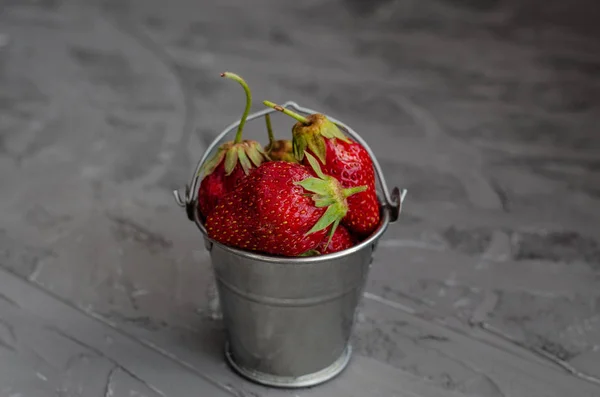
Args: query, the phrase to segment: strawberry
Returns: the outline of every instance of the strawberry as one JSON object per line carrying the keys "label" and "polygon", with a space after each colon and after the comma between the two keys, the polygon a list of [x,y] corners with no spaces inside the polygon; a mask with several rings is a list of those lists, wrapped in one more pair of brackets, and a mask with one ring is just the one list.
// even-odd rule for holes
{"label": "strawberry", "polygon": [[328,254],[341,251],[350,248],[356,244],[356,240],[344,226],[340,225],[335,231],[329,243],[326,238],[320,243],[316,250],[319,254]]}
{"label": "strawberry", "polygon": [[344,188],[349,188],[357,186],[367,186],[367,190],[348,198],[348,213],[342,222],[352,233],[362,237],[369,235],[376,229],[380,221],[380,210],[375,185],[375,176],[372,160],[364,147],[343,134],[341,130],[323,114],[314,114],[304,117],[271,102],[264,100],[264,104],[295,118],[298,122],[292,127],[294,156],[305,165],[307,161],[305,153],[310,153],[319,160],[324,172],[338,179]]}
{"label": "strawberry", "polygon": [[245,178],[253,168],[258,166],[268,158],[259,142],[251,140],[242,140],[242,133],[252,102],[251,93],[245,81],[239,76],[233,73],[225,72],[220,75],[233,80],[241,84],[246,94],[246,106],[243,114],[234,140],[223,143],[217,150],[216,154],[206,162],[200,170],[200,174],[204,174],[198,192],[198,204],[200,214],[204,220],[218,203],[223,196],[237,185],[239,181]]}
{"label": "strawberry", "polygon": [[292,142],[289,140],[275,140],[272,128],[270,115],[266,113],[265,118],[269,139],[269,144],[265,148],[265,152],[271,160],[276,161],[298,162],[293,153]]}
{"label": "strawberry", "polygon": [[341,220],[348,211],[347,198],[366,189],[366,187],[356,187],[344,189],[335,178],[323,174],[315,158],[307,154],[313,173],[305,165],[280,161],[273,161],[263,163],[238,184],[236,188],[225,195],[206,221],[206,229],[210,238],[228,246],[282,256],[298,256],[319,246],[329,233],[329,241],[335,233]]}

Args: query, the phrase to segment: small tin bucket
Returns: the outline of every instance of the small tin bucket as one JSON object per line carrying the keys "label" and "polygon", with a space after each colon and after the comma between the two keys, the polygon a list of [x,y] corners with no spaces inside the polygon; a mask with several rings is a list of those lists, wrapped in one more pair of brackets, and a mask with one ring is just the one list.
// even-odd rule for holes
{"label": "small tin bucket", "polygon": [[[357,133],[341,122],[326,115],[346,133],[365,147],[373,161],[381,192],[382,215],[379,227],[368,239],[345,251],[320,256],[296,258],[281,258],[231,248],[210,239],[197,213],[197,191],[200,183],[198,172],[203,164],[230,132],[235,130],[239,122],[234,123],[224,130],[211,144],[200,161],[190,185],[186,185],[185,199],[182,199],[178,191],[174,192],[177,203],[186,209],[188,218],[196,224],[203,235],[206,249],[210,252],[227,338],[225,353],[226,360],[237,373],[257,383],[273,387],[295,388],[312,386],[328,381],[343,371],[350,359],[351,349],[349,342],[359,304],[377,243],[390,223],[397,221],[406,192],[394,187],[390,196],[379,164],[368,146]],[[283,106],[305,114],[319,113],[299,106],[293,102],[287,102]],[[255,120],[276,110],[269,108],[249,116],[247,121]]]}

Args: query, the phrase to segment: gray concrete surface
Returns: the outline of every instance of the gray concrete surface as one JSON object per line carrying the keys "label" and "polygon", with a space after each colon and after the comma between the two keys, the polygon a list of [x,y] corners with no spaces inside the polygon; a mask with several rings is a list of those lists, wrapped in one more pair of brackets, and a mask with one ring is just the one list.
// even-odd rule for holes
{"label": "gray concrete surface", "polygon": [[[597,11],[588,0],[570,8],[557,1],[393,1],[307,0],[300,2],[221,0],[217,2],[137,0],[87,1],[0,1],[0,397],[71,396],[367,396],[600,397],[600,138],[597,125],[600,97]],[[226,69],[246,77],[257,100],[292,101],[321,110],[349,123],[366,138],[384,167],[389,184],[410,189],[403,218],[388,231],[377,253],[353,340],[357,352],[348,370],[331,383],[310,390],[282,391],[263,388],[240,379],[225,366],[221,350],[223,341],[208,258],[198,233],[172,200],[171,189],[182,188],[210,140],[240,114],[243,98],[238,86],[217,76]],[[279,135],[288,133],[289,121],[276,119]],[[250,137],[263,132],[249,128]]]}

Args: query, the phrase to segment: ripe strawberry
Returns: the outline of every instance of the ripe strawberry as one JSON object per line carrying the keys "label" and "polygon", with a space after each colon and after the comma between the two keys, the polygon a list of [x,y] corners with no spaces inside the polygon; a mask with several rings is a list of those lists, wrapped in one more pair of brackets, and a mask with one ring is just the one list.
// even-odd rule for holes
{"label": "ripe strawberry", "polygon": [[221,201],[207,219],[206,228],[210,238],[228,246],[284,256],[297,256],[314,249],[323,241],[329,230],[329,240],[334,235],[341,220],[347,213],[347,198],[364,190],[367,187],[356,187],[344,189],[335,178],[323,174],[316,159],[308,154],[308,159],[316,177],[304,166],[300,164],[277,161],[263,163],[238,184],[234,190],[225,195]]}
{"label": "ripe strawberry", "polygon": [[332,237],[330,242],[328,243],[327,239],[323,240],[316,249],[317,252],[321,254],[328,254],[341,251],[350,248],[358,242],[356,240],[344,226],[340,225],[336,230]]}
{"label": "ripe strawberry", "polygon": [[245,81],[239,76],[233,73],[225,72],[220,75],[233,80],[241,84],[246,94],[246,106],[239,124],[235,140],[226,142],[219,147],[215,155],[204,164],[199,174],[204,174],[198,192],[198,206],[202,218],[206,218],[215,207],[224,194],[232,190],[240,180],[245,178],[253,167],[257,167],[268,158],[259,142],[250,140],[242,140],[242,133],[252,102],[251,93]]}
{"label": "ripe strawberry", "polygon": [[272,128],[271,123],[270,115],[266,113],[265,118],[269,139],[269,144],[265,148],[265,152],[272,161],[282,161],[298,163],[298,161],[295,157],[293,153],[292,142],[289,140],[275,140]]}
{"label": "ripe strawberry", "polygon": [[339,128],[322,114],[314,114],[304,117],[271,102],[265,101],[263,103],[294,118],[299,121],[292,127],[294,156],[305,165],[307,161],[304,153],[310,153],[319,159],[324,172],[338,179],[344,188],[348,188],[356,186],[367,186],[367,191],[348,197],[348,204],[349,210],[342,222],[351,232],[359,236],[366,236],[373,232],[379,224],[380,218],[379,204],[375,186],[375,175],[372,161],[368,153],[363,146],[344,135]]}

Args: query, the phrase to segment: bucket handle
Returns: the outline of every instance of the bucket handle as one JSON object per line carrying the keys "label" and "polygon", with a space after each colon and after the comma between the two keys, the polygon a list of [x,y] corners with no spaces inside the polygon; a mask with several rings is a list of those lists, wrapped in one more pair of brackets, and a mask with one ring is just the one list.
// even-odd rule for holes
{"label": "bucket handle", "polygon": [[[386,208],[390,213],[390,223],[395,222],[398,218],[401,211],[403,202],[407,193],[406,189],[400,191],[398,187],[394,187],[390,195],[381,167],[371,149],[358,133],[342,122],[326,114],[326,117],[343,129],[354,139],[363,146],[371,157],[383,194]],[[213,151],[221,142],[224,137],[239,125],[239,120],[230,125],[216,137],[206,150],[198,163],[190,184],[185,186],[185,197],[181,197],[179,190],[174,190],[173,194],[178,205],[186,209],[187,216],[192,221],[196,221],[194,201],[195,202],[197,194],[201,167]],[[288,101],[281,106],[285,108],[292,108],[300,113],[309,114],[320,113],[314,110],[302,107],[292,101]],[[268,108],[249,115],[247,121],[256,119],[270,113],[276,112],[276,109]],[[205,227],[199,223],[200,228]]]}

